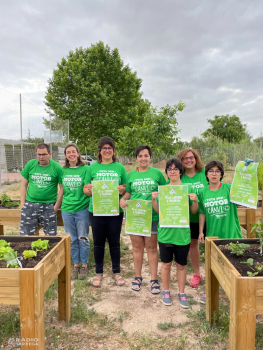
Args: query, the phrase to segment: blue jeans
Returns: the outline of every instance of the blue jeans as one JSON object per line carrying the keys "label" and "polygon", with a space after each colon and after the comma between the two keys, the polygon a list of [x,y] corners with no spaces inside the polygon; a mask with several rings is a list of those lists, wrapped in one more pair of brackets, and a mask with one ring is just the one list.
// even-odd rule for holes
{"label": "blue jeans", "polygon": [[87,263],[89,258],[90,246],[88,237],[89,231],[89,213],[87,207],[86,209],[73,213],[62,212],[62,217],[64,225],[65,231],[66,233],[70,234],[71,238],[71,254],[74,264],[78,264],[80,261],[82,265]]}

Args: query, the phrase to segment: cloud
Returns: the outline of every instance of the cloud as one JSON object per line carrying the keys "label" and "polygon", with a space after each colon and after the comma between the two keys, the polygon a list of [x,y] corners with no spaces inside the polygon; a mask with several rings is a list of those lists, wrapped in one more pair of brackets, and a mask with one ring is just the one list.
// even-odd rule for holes
{"label": "cloud", "polygon": [[[189,139],[208,128],[207,120],[221,114],[235,114],[248,124],[249,131],[256,137],[262,129],[262,104],[263,88],[262,84],[263,72],[262,66],[263,46],[262,36],[263,22],[263,8],[261,2],[249,2],[237,0],[228,0],[221,2],[213,0],[197,1],[145,0],[124,1],[120,0],[78,0],[74,2],[61,0],[54,1],[44,0],[23,2],[14,0],[2,3],[0,16],[2,25],[0,41],[1,48],[0,57],[2,70],[1,79],[1,86],[17,93],[21,93],[30,101],[40,107],[44,108],[43,102],[48,79],[56,68],[56,64],[71,51],[80,46],[87,47],[101,40],[112,48],[117,47],[125,64],[129,64],[143,80],[142,86],[143,96],[159,107],[177,103],[180,99],[186,102],[187,108],[178,116],[179,128],[183,130],[180,135],[182,139]],[[0,89],[0,103],[2,98]]]}

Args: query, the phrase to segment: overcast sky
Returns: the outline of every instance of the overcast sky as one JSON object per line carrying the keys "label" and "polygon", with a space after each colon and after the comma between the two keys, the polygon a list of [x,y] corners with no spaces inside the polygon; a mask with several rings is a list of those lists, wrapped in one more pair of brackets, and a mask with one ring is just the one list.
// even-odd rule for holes
{"label": "overcast sky", "polygon": [[[101,41],[113,48],[117,47],[124,62],[132,68],[143,81],[142,88],[145,98],[149,99],[154,106],[164,106],[168,104],[176,104],[180,99],[187,104],[187,109],[178,115],[178,126],[181,130],[180,137],[184,140],[190,140],[192,136],[197,136],[208,127],[207,119],[212,118],[216,115],[235,114],[246,124],[253,137],[258,137],[263,128],[263,1],[245,0],[214,1],[190,0],[175,1],[157,0],[76,0],[72,1],[46,0],[23,1],[19,0],[1,1],[0,21],[1,19],[0,50],[1,76],[0,86],[16,93],[22,93],[25,98],[38,106],[44,108],[44,99],[47,82],[56,66],[69,51],[81,46],[86,47]],[[0,106],[9,101],[0,89]],[[4,118],[0,119],[0,137],[4,137],[1,133]]]}

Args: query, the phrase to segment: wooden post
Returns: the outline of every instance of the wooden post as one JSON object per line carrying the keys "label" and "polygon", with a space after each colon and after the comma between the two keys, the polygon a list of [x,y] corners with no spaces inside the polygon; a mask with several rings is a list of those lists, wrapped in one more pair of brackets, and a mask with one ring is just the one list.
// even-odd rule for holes
{"label": "wooden post", "polygon": [[39,225],[36,231],[35,236],[39,236],[39,232],[41,228],[41,226]]}
{"label": "wooden post", "polygon": [[255,295],[257,280],[256,282],[256,278],[243,277],[239,277],[237,271],[231,270],[231,278],[232,284],[230,302],[230,316],[229,339],[229,350],[254,350],[255,348],[256,315],[256,295]]}
{"label": "wooden post", "polygon": [[64,240],[65,244],[65,265],[63,269],[61,271],[58,276],[58,316],[60,320],[64,320],[68,323],[70,318],[71,312],[71,238],[68,234]]}
{"label": "wooden post", "polygon": [[36,269],[20,269],[19,274],[19,283],[20,305],[21,341],[21,350],[41,350],[45,349],[45,341],[44,318],[44,265],[40,264]]}
{"label": "wooden post", "polygon": [[4,235],[4,226],[2,225],[0,225],[0,235]]}
{"label": "wooden post", "polygon": [[219,239],[216,237],[206,237],[205,242],[205,267],[206,289],[206,319],[212,324],[213,320],[213,316],[214,312],[219,313],[219,285],[218,281],[213,272],[211,269],[211,244],[212,240]]}
{"label": "wooden post", "polygon": [[247,208],[246,213],[246,219],[247,223],[246,227],[247,231],[247,238],[256,238],[255,234],[252,231],[251,233],[251,229],[252,225],[256,223],[256,211],[255,209]]}

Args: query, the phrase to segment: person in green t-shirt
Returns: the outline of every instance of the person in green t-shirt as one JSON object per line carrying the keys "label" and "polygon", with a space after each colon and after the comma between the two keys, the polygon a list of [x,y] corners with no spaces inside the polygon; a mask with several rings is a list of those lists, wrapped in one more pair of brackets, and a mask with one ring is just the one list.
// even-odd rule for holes
{"label": "person in green t-shirt", "polygon": [[104,253],[106,241],[107,240],[109,244],[110,252],[112,263],[112,269],[116,285],[120,286],[126,283],[120,273],[120,236],[123,217],[123,211],[120,209],[119,215],[109,216],[99,216],[93,215],[92,188],[92,180],[118,180],[119,184],[118,188],[120,196],[125,191],[127,176],[124,166],[117,161],[115,153],[115,143],[112,138],[105,136],[99,140],[97,162],[90,165],[90,170],[87,174],[85,180],[85,185],[83,190],[86,195],[90,197],[89,213],[92,229],[94,245],[94,255],[96,267],[96,275],[93,279],[92,283],[94,287],[100,287],[102,282],[103,275]]}
{"label": "person in green t-shirt", "polygon": [[[136,159],[138,163],[138,168],[133,170],[128,174],[126,192],[123,196],[120,202],[121,207],[126,208],[127,204],[126,200],[131,199],[141,199],[150,201],[152,192],[157,191],[159,185],[166,185],[166,181],[163,174],[159,169],[151,167],[150,166],[152,155],[152,151],[150,147],[146,145],[141,145],[136,148]],[[153,208],[152,215],[152,223],[151,236],[147,237],[138,235],[130,235],[133,249],[133,257],[135,273],[135,279],[132,283],[132,289],[136,291],[140,291],[142,280],[142,270],[144,247],[146,248],[151,276],[151,293],[156,294],[160,293],[160,287],[157,278],[158,257],[157,244],[157,227],[159,219],[158,213]]]}
{"label": "person in green t-shirt", "polygon": [[[223,183],[221,181],[224,175],[224,169],[223,165],[220,161],[212,160],[205,166],[205,173],[210,185],[203,189],[199,196],[199,224],[200,228],[199,239],[200,243],[205,243],[203,230],[205,222],[207,223],[207,230],[206,235],[209,237],[216,236],[222,239],[235,238],[242,238],[240,226],[237,211],[237,205],[231,202],[230,201],[230,192],[231,184]],[[202,303],[206,303],[206,296],[204,294],[200,301]]]}
{"label": "person in green t-shirt", "polygon": [[[177,276],[179,291],[178,296],[181,307],[188,308],[187,296],[185,293],[185,286],[187,271],[186,272],[187,257],[190,247],[191,236],[190,235],[190,228],[178,228],[160,227],[160,224],[158,227],[158,240],[162,264],[161,271],[161,275],[163,286],[162,299],[163,303],[167,306],[171,305],[171,299],[169,286],[172,261],[174,257],[177,269]],[[174,158],[167,161],[165,170],[170,182],[168,185],[181,185],[181,178],[183,174],[183,166],[181,160],[177,158]],[[188,185],[190,213],[195,214],[198,210],[198,199],[192,188]],[[156,212],[159,212],[158,197],[158,192],[152,192],[152,204]]]}
{"label": "person in green t-shirt", "polygon": [[[88,207],[90,198],[83,193],[84,181],[89,168],[82,160],[78,148],[75,144],[71,143],[64,148],[65,160],[65,165],[62,170],[61,180],[64,192],[61,209],[65,232],[71,235],[71,255],[74,265],[71,275],[72,279],[77,279],[84,280],[87,276],[87,265],[89,257],[90,245],[88,237],[89,231],[89,216]],[[80,263],[82,264],[80,269]]]}
{"label": "person in green t-shirt", "polygon": [[[182,184],[187,184],[192,186],[197,196],[208,184],[205,174],[204,165],[201,159],[195,150],[187,148],[179,152],[178,157],[183,163],[184,173],[181,180]],[[199,283],[203,278],[200,273],[199,258],[200,258],[198,236],[199,238],[199,214],[198,212],[195,214],[190,213],[190,221],[191,239],[189,255],[193,266],[194,272],[193,276],[189,284],[194,288],[198,287]],[[206,225],[204,228],[204,234],[206,231]]]}
{"label": "person in green t-shirt", "polygon": [[22,178],[20,193],[21,214],[20,227],[20,235],[34,235],[40,223],[45,234],[48,235],[57,235],[57,211],[60,205],[63,194],[62,186],[60,183],[60,191],[58,197],[57,194],[58,186],[60,179],[62,168],[58,163],[50,159],[51,155],[49,145],[42,143],[36,147],[36,153],[37,159],[33,159],[29,161],[21,172]]}

